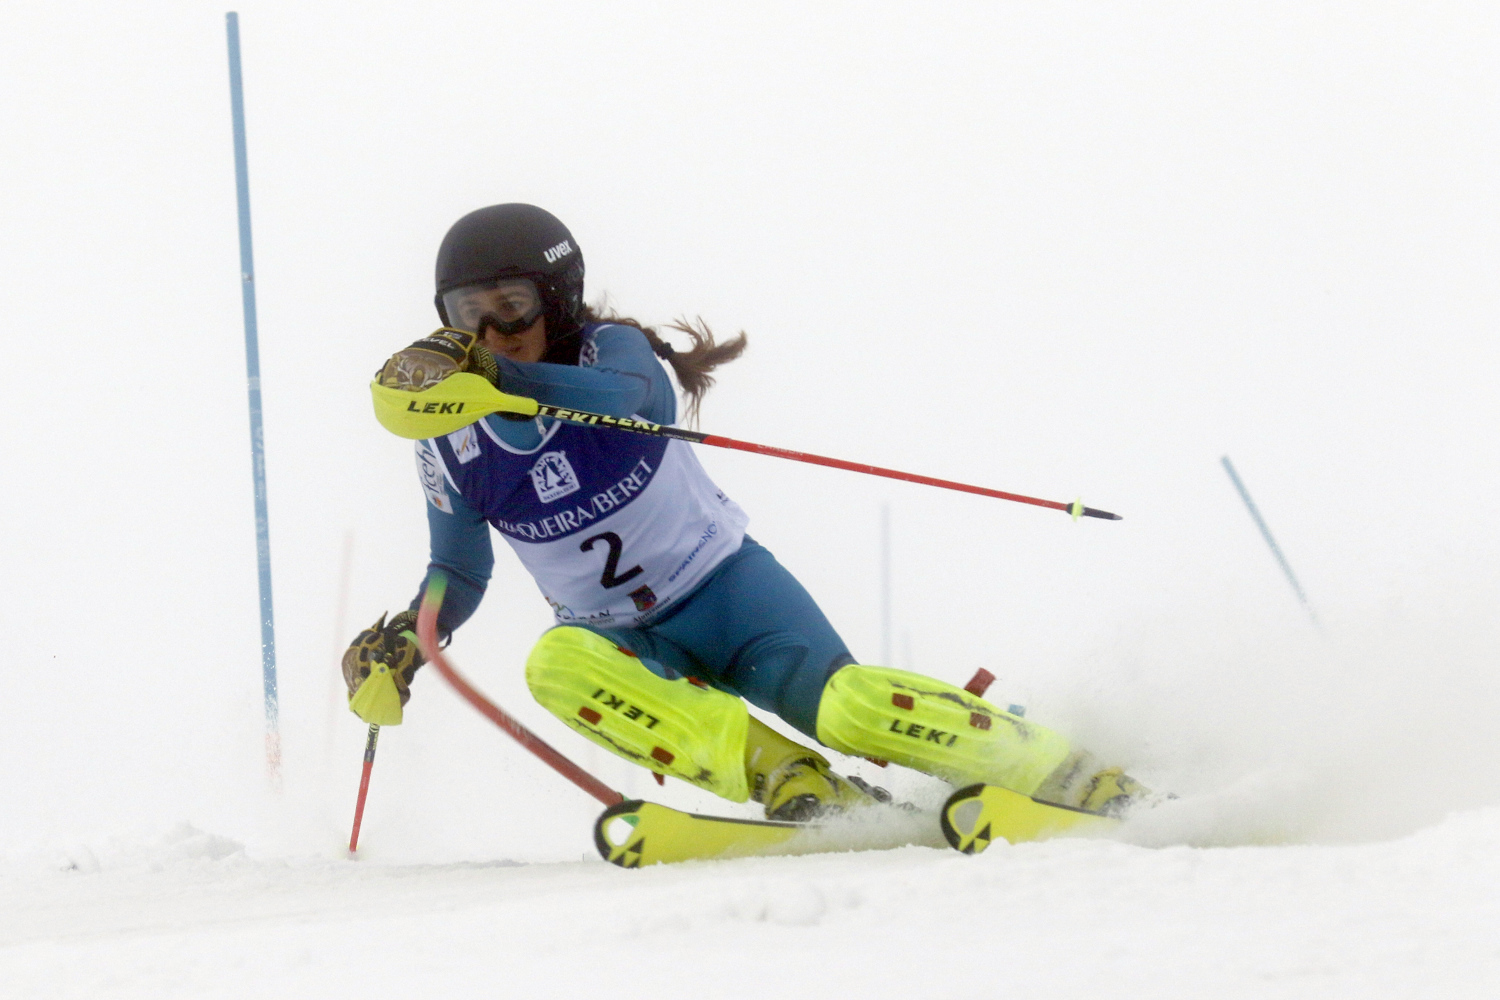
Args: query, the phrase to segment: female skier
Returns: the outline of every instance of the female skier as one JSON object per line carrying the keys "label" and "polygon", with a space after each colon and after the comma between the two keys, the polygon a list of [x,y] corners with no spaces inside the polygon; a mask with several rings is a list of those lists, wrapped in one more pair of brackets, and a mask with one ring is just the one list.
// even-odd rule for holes
{"label": "female skier", "polygon": [[[445,638],[475,612],[493,569],[490,527],[504,535],[554,611],[557,625],[542,635],[525,664],[527,685],[542,705],[588,739],[629,760],[739,802],[762,802],[768,819],[801,820],[870,803],[883,793],[837,775],[820,752],[782,736],[749,714],[745,702],[776,715],[807,737],[842,753],[894,761],[962,786],[983,781],[1055,803],[1097,812],[1118,812],[1145,790],[1117,768],[1103,768],[1059,735],[940,680],[882,666],[859,664],[808,593],[767,549],[745,534],[747,515],[709,479],[687,443],[600,427],[495,414],[443,437],[417,442],[417,464],[428,503],[432,572],[441,570],[449,582],[437,625]],[[745,335],[720,345],[703,325],[674,324],[694,345],[681,353],[637,321],[599,314],[583,304],[583,255],[561,221],[534,205],[507,204],[478,209],[456,222],[441,243],[436,266],[436,306],[444,327],[389,359],[378,377],[384,386],[419,392],[458,370],[482,373],[504,392],[564,407],[672,425],[678,417],[677,399],[661,360],[670,364],[693,416],[717,366],[741,355]],[[405,705],[413,673],[425,661],[411,636],[426,579],[410,608],[359,633],[342,660],[351,700],[377,658],[388,664]]]}

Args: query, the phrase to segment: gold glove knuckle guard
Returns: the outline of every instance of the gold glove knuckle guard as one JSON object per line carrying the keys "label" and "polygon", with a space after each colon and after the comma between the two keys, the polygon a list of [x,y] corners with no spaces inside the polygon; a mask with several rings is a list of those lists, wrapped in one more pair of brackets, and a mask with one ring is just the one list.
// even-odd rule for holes
{"label": "gold glove knuckle guard", "polygon": [[1013,715],[960,688],[922,675],[885,667],[850,664],[836,672],[825,687],[817,716],[817,736],[825,745],[844,753],[893,761],[960,785],[987,781],[1030,795],[1069,755],[1069,743],[1059,734]]}
{"label": "gold glove knuckle guard", "polygon": [[546,632],[533,649],[526,664],[526,681],[536,700],[561,720],[599,746],[657,773],[677,777],[732,801],[743,802],[750,796],[743,761],[750,715],[739,698],[717,689],[696,686],[684,676],[670,681],[653,673],[636,658],[599,634],[577,627],[561,626]]}
{"label": "gold glove knuckle guard", "polygon": [[480,345],[476,333],[449,328],[442,328],[419,340],[392,356],[382,368],[377,378],[380,386],[414,392],[432,387],[454,374],[475,369],[494,382],[498,372],[493,357]]}
{"label": "gold glove knuckle guard", "polygon": [[364,651],[360,649],[356,639],[356,644],[345,651],[341,663],[343,676],[350,695],[352,696],[369,672],[368,664],[361,663]]}

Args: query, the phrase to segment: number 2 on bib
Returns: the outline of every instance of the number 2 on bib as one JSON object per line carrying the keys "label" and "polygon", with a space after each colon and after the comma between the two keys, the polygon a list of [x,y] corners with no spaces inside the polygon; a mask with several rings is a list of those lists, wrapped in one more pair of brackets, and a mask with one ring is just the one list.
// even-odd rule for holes
{"label": "number 2 on bib", "polygon": [[607,589],[623,585],[643,572],[643,568],[637,565],[626,571],[621,575],[616,575],[619,564],[623,543],[616,533],[607,531],[588,538],[580,544],[580,551],[587,552],[592,550],[595,542],[602,541],[606,542],[609,548],[604,568],[600,578],[601,586]]}

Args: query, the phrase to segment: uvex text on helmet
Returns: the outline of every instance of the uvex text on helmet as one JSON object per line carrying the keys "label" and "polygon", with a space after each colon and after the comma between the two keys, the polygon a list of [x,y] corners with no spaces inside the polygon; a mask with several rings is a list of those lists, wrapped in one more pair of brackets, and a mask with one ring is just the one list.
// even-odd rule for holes
{"label": "uvex text on helmet", "polygon": [[436,260],[436,306],[444,325],[451,325],[443,294],[461,287],[506,276],[523,276],[533,278],[544,300],[549,341],[574,333],[582,323],[584,267],[582,255],[568,228],[552,214],[534,205],[510,203],[482,208],[465,215],[450,228],[442,242]]}

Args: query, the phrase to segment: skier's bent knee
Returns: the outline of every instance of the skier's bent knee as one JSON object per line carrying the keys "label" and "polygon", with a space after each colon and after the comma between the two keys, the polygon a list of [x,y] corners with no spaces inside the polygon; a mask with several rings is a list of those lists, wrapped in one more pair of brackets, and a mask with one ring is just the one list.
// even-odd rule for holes
{"label": "skier's bent knee", "polygon": [[854,664],[832,674],[818,706],[818,740],[840,752],[888,760],[931,774],[960,786],[981,782],[997,785],[1050,802],[1101,812],[1120,808],[1148,791],[1117,768],[1101,769],[1092,754],[1074,749],[1061,734],[1001,709],[981,697],[942,681],[894,668]]}
{"label": "skier's bent knee", "polygon": [[752,718],[740,698],[680,676],[670,680],[648,669],[639,658],[595,632],[565,625],[548,631],[533,649],[526,666],[527,685],[543,706],[594,743],[657,773],[675,776],[737,803],[751,799],[764,805],[769,818],[797,820],[872,802],[873,798],[833,773],[826,758]]}
{"label": "skier's bent knee", "polygon": [[750,798],[742,762],[748,714],[741,700],[725,692],[695,685],[686,676],[669,680],[648,670],[638,658],[597,633],[576,626],[560,626],[545,633],[533,649],[526,664],[526,682],[538,702],[586,738],[620,756],[661,774],[675,776],[733,801],[742,802]]}

